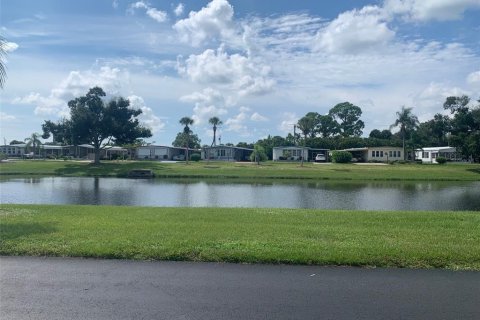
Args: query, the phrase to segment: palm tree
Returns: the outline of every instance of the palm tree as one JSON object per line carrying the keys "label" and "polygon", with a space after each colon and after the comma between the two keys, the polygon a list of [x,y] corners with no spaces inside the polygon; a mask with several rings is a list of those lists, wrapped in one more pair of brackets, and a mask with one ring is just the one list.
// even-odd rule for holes
{"label": "palm tree", "polygon": [[216,146],[216,135],[217,127],[223,124],[223,122],[217,117],[213,117],[209,119],[209,122],[212,126],[213,124],[213,141],[211,145],[212,146]]}
{"label": "palm tree", "polygon": [[31,146],[33,149],[33,159],[35,158],[35,154],[37,147],[39,147],[41,145],[41,141],[39,140],[40,134],[38,133],[33,133],[32,135],[24,140],[27,144],[26,143],[26,147],[28,150]]}
{"label": "palm tree", "polygon": [[6,70],[4,62],[4,58],[6,54],[6,40],[2,37],[0,35],[0,88],[3,88],[6,78]]}
{"label": "palm tree", "polygon": [[405,161],[406,159],[406,152],[405,143],[406,135],[417,128],[419,124],[418,118],[412,112],[412,108],[405,108],[405,106],[402,106],[401,110],[396,112],[397,118],[394,124],[391,125],[390,128],[391,129],[395,127],[399,127],[402,138],[403,148],[403,155]]}
{"label": "palm tree", "polygon": [[189,125],[192,125],[194,122],[194,120],[189,117],[184,117],[180,119],[179,123],[183,125],[184,125],[184,133],[186,140],[186,164],[188,164],[189,152],[189,138],[192,131],[190,130]]}

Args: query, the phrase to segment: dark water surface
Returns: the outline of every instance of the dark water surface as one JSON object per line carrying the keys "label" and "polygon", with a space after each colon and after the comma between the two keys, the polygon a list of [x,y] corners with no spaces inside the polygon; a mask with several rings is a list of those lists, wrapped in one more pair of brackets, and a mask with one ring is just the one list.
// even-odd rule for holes
{"label": "dark water surface", "polygon": [[316,182],[308,181],[249,180],[245,181],[229,180],[141,179],[62,177],[47,177],[43,178],[9,178],[0,180],[0,203],[37,204],[77,204],[138,206],[237,207],[317,208],[373,210],[480,210],[480,182],[395,182],[381,181],[362,182],[326,181]]}

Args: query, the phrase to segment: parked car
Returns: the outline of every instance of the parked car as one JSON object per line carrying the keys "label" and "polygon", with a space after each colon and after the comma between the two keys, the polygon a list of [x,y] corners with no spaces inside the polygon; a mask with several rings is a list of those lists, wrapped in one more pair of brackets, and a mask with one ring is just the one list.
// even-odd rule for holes
{"label": "parked car", "polygon": [[326,160],[326,156],[323,154],[317,154],[315,158],[315,162],[327,161]]}
{"label": "parked car", "polygon": [[175,155],[174,157],[173,155],[173,160],[178,161],[184,161],[185,159],[185,155]]}

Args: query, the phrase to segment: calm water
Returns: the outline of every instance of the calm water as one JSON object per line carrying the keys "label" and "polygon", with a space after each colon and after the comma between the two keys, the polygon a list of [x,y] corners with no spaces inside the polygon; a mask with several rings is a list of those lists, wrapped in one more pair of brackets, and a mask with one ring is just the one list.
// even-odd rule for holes
{"label": "calm water", "polygon": [[313,208],[379,210],[480,210],[480,182],[356,182],[254,181],[245,182],[228,180],[168,180],[156,179],[152,180],[108,178],[77,178],[49,177],[45,178],[13,178],[0,180],[0,202],[5,203],[125,205],[132,206],[177,206],[200,207],[205,206],[228,207],[272,207],[295,208]]}

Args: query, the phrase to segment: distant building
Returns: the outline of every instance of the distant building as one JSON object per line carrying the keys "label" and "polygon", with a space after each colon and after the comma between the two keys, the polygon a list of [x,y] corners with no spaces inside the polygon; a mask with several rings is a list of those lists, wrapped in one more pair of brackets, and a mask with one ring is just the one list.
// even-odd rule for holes
{"label": "distant building", "polygon": [[11,145],[4,145],[0,146],[0,153],[4,154],[8,157],[22,157],[25,155],[26,145],[27,144],[15,144]]}
{"label": "distant building", "polygon": [[415,158],[422,161],[422,163],[437,163],[436,160],[439,157],[443,157],[451,161],[457,161],[461,159],[457,153],[456,148],[452,147],[426,147],[428,148],[416,149],[415,152]]}
{"label": "distant building", "polygon": [[345,149],[340,151],[347,151],[351,153],[354,159],[358,162],[363,162],[376,161],[383,162],[403,160],[404,158],[403,152],[403,148],[399,147],[393,147],[386,146],[382,147],[373,147],[351,148]]}
{"label": "distant building", "polygon": [[[136,158],[140,160],[186,160],[186,148],[175,147],[155,145],[149,145],[147,146],[143,146],[137,147],[136,152]],[[194,153],[198,153],[199,151],[195,149],[189,149],[189,155]]]}
{"label": "distant building", "polygon": [[328,149],[316,149],[308,147],[290,146],[282,146],[273,148],[272,159],[274,161],[301,161],[303,156],[303,161],[313,161],[324,162],[328,161]]}
{"label": "distant building", "polygon": [[202,149],[201,154],[203,160],[226,161],[250,161],[250,156],[254,150],[252,149],[239,147],[220,145],[219,146],[205,147]]}

